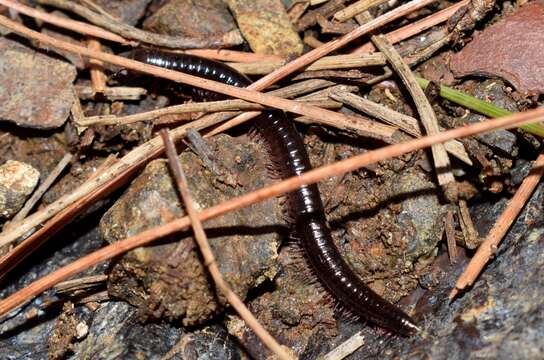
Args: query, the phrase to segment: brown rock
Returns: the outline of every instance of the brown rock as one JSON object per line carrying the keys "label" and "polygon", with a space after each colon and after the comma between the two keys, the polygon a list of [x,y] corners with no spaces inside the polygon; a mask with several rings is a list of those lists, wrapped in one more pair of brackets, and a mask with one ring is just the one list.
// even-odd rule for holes
{"label": "brown rock", "polygon": [[544,53],[544,1],[540,0],[528,3],[513,14],[505,18],[476,35],[473,40],[451,59],[450,67],[456,76],[477,75],[500,77],[510,82],[518,91],[525,92],[529,95],[540,94],[544,92],[544,58],[540,55]]}
{"label": "brown rock", "polygon": [[293,28],[285,9],[280,0],[228,0],[228,4],[235,17],[239,27],[243,35],[248,42],[251,48],[255,53],[262,54],[278,55],[284,57],[301,54],[303,49],[303,45],[300,38]]}
{"label": "brown rock", "polygon": [[76,76],[76,71],[73,65],[42,54],[8,39],[0,38],[0,120],[12,121],[19,126],[44,129],[61,127],[68,117],[74,98],[74,92],[72,84]]}
{"label": "brown rock", "polygon": [[95,0],[96,4],[113,16],[119,19],[123,22],[132,25],[136,25],[137,23],[145,13],[147,7],[152,0]]}
{"label": "brown rock", "polygon": [[[192,240],[188,237],[192,233],[184,232],[157,244],[129,252],[115,265],[109,278],[108,290],[111,294],[138,306],[143,317],[181,320],[186,325],[196,324],[206,320],[216,313],[224,302],[218,303],[216,294]],[[208,221],[204,224],[222,275],[234,292],[244,299],[249,290],[266,280],[274,277],[277,271],[277,248],[279,244],[278,224],[282,222],[279,201],[267,201]],[[196,207],[201,210],[264,185],[268,178],[265,167],[267,156],[263,148],[244,139],[235,139],[222,135],[209,141],[214,154],[241,186],[228,186],[223,177],[215,175],[202,165],[197,156],[190,152],[184,152],[180,157]],[[104,216],[100,225],[103,236],[109,243],[132,235],[185,214],[181,205],[165,160],[152,161],[131,186]],[[177,256],[170,256],[181,241],[183,249]]]}
{"label": "brown rock", "polygon": [[236,28],[234,21],[223,1],[219,0],[203,0],[199,1],[183,0],[172,0],[167,2],[145,21],[143,25],[144,29],[155,32],[173,35],[180,35],[199,38],[207,36],[224,34]]}

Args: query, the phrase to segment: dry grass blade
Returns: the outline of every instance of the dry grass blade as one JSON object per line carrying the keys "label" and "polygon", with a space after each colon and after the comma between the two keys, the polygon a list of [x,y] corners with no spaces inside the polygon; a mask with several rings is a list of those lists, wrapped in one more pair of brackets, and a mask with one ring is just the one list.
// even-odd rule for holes
{"label": "dry grass blade", "polygon": [[[94,184],[76,189],[70,194],[69,193],[27,219],[23,224],[13,231],[0,233],[0,244],[12,242],[27,231],[50,218],[70,204],[91,192],[108,181],[115,181],[126,172],[139,166],[160,153],[162,149],[162,142],[155,138],[131,151],[115,166],[95,180]],[[44,43],[51,45],[60,43],[56,40],[30,30],[19,24],[0,16],[0,23],[6,27],[15,31],[31,39],[38,39]],[[199,129],[214,125],[223,120],[221,117],[213,116],[206,116],[198,123]],[[181,128],[174,131],[173,136],[180,138],[184,136],[185,128]],[[266,83],[272,83],[277,80],[281,79],[281,75],[273,74]],[[297,70],[292,64],[287,64],[288,69],[287,74]],[[312,61],[319,57],[318,53],[316,58],[306,58],[306,61]],[[427,2],[417,4],[423,7]],[[68,52],[74,50],[70,45]],[[256,114],[251,113],[250,118]],[[192,125],[197,128],[197,123]],[[401,10],[406,11],[406,7]],[[303,62],[300,66],[305,66]],[[165,71],[163,68],[159,71]],[[88,49],[83,49],[87,52]],[[281,72],[280,69],[276,72]]]}
{"label": "dry grass blade", "polygon": [[449,258],[450,264],[455,264],[457,256],[456,235],[455,237],[454,220],[453,211],[449,208],[444,219],[445,225],[445,232]]}
{"label": "dry grass blade", "polygon": [[[127,124],[144,121],[150,121],[167,115],[171,115],[187,113],[205,113],[221,111],[258,110],[265,108],[261,105],[252,103],[242,100],[224,100],[220,101],[200,102],[194,102],[183,104],[170,106],[154,110],[125,116],[106,115],[87,117],[76,121],[78,126],[105,125],[116,125]],[[327,102],[321,99],[315,100],[311,99],[295,99],[298,101],[313,105],[318,105],[322,108],[331,108],[331,103],[340,104],[332,101]],[[284,97],[282,92],[276,92],[276,96]],[[320,124],[320,121],[315,122]]]}
{"label": "dry grass blade", "polygon": [[534,163],[530,174],[526,177],[501,215],[497,220],[484,241],[479,247],[464,271],[457,280],[455,287],[451,292],[449,296],[451,300],[461,291],[472,285],[486,264],[495,254],[500,243],[526,203],[544,174],[544,153],[541,153]]}
{"label": "dry grass blade", "polygon": [[[324,44],[298,58],[279,69],[278,69],[250,85],[247,89],[260,90],[265,89],[283,78],[323,57],[324,56],[342,47],[352,41],[396,19],[434,2],[435,0],[415,0],[398,7],[359,27],[346,35]],[[226,122],[214,130],[214,133],[223,132],[233,127],[243,123],[259,115],[261,112],[247,112],[236,117]]]}
{"label": "dry grass blade", "polygon": [[167,130],[163,129],[161,132],[161,136],[165,144],[166,153],[168,157],[170,168],[173,174],[187,213],[191,223],[196,241],[199,247],[206,266],[217,287],[227,300],[234,308],[245,322],[271,351],[281,359],[292,359],[281,346],[258,321],[240,299],[230,288],[223,278],[221,274],[212,250],[196,210],[194,209],[192,197],[189,192],[188,185],[180,162],[176,152],[175,146]]}
{"label": "dry grass blade", "polygon": [[[450,140],[488,132],[493,130],[513,128],[525,124],[538,122],[544,120],[544,109],[536,109],[521,113],[505,117],[474,124],[398,144],[388,146],[361,154],[329,165],[314,169],[299,176],[290,178],[242,196],[238,197],[202,211],[198,215],[199,221],[204,221],[252,204],[293,191],[301,186],[318,182],[323,179],[343,174],[373,163]],[[190,222],[187,216],[173,221],[138,234],[124,240],[118,241],[79,259],[30,284],[6,298],[0,301],[0,317],[58,283],[89,267],[160,238],[188,228]]]}
{"label": "dry grass blade", "polygon": [[[371,66],[386,65],[386,58],[380,53],[374,53],[372,54],[352,54],[328,56],[319,59],[304,69],[304,71],[314,71],[334,69],[343,69],[358,68]],[[284,65],[284,61],[279,60],[277,61],[260,61],[240,63],[236,62],[232,63],[233,62],[227,64],[240,72],[250,75],[264,75],[270,73]]]}
{"label": "dry grass blade", "polygon": [[87,48],[72,44],[31,30],[0,15],[0,24],[5,26],[24,36],[38,40],[43,44],[85,56],[136,71],[148,74],[200,88],[272,107],[310,117],[318,120],[322,119],[331,122],[348,123],[352,122],[365,123],[365,135],[372,138],[389,139],[395,132],[394,128],[358,118],[353,118],[343,114],[285,99],[243,88],[227,85],[195,76],[142,63],[130,59],[101,52],[93,51]]}
{"label": "dry grass blade", "polygon": [[157,46],[180,49],[192,48],[225,47],[239,45],[243,42],[243,38],[238,30],[234,30],[223,35],[200,38],[195,38],[179,36],[173,36],[145,31],[116,20],[76,3],[72,1],[56,0],[36,0],[37,4],[48,5],[72,12],[84,18],[95,25],[103,27],[126,38]]}
{"label": "dry grass blade", "polygon": [[390,22],[436,1],[437,0],[413,0],[388,12],[365,24],[360,26],[356,29],[349,33],[307,53],[296,59],[285,66],[260,79],[249,87],[251,89],[264,89],[297,70],[306,66],[320,58],[342,47],[352,41]]}
{"label": "dry grass blade", "polygon": [[282,61],[286,61],[281,56],[273,55],[261,54],[257,54],[249,52],[238,51],[225,49],[193,49],[182,51],[185,53],[212,59],[231,62],[239,62],[243,63],[247,62]]}
{"label": "dry grass blade", "polygon": [[371,8],[381,4],[388,0],[359,0],[334,14],[334,19],[340,22],[346,21],[352,18],[358,14]]}
{"label": "dry grass blade", "polygon": [[360,333],[362,332],[358,332],[352,336],[347,340],[331,351],[324,356],[322,360],[341,360],[348,356],[361,347],[364,343],[364,336]]}
{"label": "dry grass blade", "polygon": [[[114,191],[113,187],[103,186],[102,187],[76,201],[52,218],[39,229],[9,252],[0,258],[0,281],[16,266],[34,251],[46,242],[66,225],[84,211],[88,205],[94,201],[100,196],[106,196],[109,191]],[[115,156],[111,155],[100,166],[85,183],[91,183],[95,177],[101,174],[108,167],[112,165],[116,161]]]}
{"label": "dry grass blade", "polygon": [[[117,86],[113,87],[105,87],[102,91],[100,95],[111,101],[127,100],[130,101],[139,100],[147,93],[146,89],[138,87],[132,87]],[[84,100],[88,100],[95,99],[97,92],[91,86],[83,85],[75,85],[74,88],[77,95],[79,99]]]}
{"label": "dry grass blade", "polygon": [[91,287],[95,287],[104,283],[108,280],[108,275],[92,275],[84,277],[65,281],[56,285],[54,289],[58,292],[70,292],[75,290],[79,290]]}
{"label": "dry grass blade", "polygon": [[[438,121],[432,107],[418,83],[409,67],[383,34],[371,37],[373,42],[388,59],[392,67],[397,73],[411,95],[420,116],[421,121],[428,135],[439,133]],[[438,183],[443,186],[456,181],[451,171],[449,157],[443,144],[438,144],[432,147],[432,152],[435,168],[437,172]]]}
{"label": "dry grass blade", "polygon": [[99,27],[78,21],[76,21],[37,10],[12,0],[0,0],[0,4],[26,15],[54,25],[87,35],[119,43],[124,45],[128,45],[131,43],[121,36],[105,30]]}
{"label": "dry grass blade", "polygon": [[[434,13],[419,21],[404,26],[396,30],[386,34],[388,41],[394,44],[418,34],[436,25],[446,21],[452,17],[456,11],[471,2],[469,0],[463,0],[443,10]],[[370,42],[364,44],[352,51],[353,54],[360,54],[370,52],[376,49],[374,45]]]}
{"label": "dry grass blade", "polygon": [[[381,120],[388,124],[396,126],[407,133],[415,137],[420,137],[423,135],[419,127],[419,122],[413,117],[403,114],[354,94],[346,92],[331,93],[331,98],[361,111],[371,116]],[[443,144],[448,152],[469,165],[473,164],[463,144],[456,140],[453,140]]]}

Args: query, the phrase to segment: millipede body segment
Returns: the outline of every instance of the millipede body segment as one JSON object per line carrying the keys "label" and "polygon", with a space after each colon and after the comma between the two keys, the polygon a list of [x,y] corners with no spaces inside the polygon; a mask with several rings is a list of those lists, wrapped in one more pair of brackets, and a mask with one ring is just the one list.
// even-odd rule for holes
{"label": "millipede body segment", "polygon": [[[419,329],[412,319],[401,310],[374,292],[354,273],[343,259],[332,238],[325,216],[324,209],[317,184],[303,186],[287,195],[286,200],[288,219],[305,252],[305,257],[322,285],[343,305],[354,314],[403,335],[412,335]],[[268,149],[275,172],[281,179],[302,174],[312,168],[302,140],[293,123],[289,120],[284,112],[279,110],[266,110],[255,119],[254,127],[258,135]],[[182,72],[234,86],[245,87],[252,83],[247,77],[223,63],[187,54],[171,54],[151,50],[137,49],[131,55],[133,59],[149,64]],[[190,88],[195,97],[202,99],[224,99],[223,95],[196,88]]]}

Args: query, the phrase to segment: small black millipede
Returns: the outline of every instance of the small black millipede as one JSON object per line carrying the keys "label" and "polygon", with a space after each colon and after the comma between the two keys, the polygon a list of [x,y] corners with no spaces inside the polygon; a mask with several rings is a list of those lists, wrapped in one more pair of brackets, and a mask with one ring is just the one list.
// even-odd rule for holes
{"label": "small black millipede", "polygon": [[[343,259],[332,238],[326,219],[322,202],[317,185],[305,185],[286,196],[287,212],[287,219],[305,251],[305,257],[322,285],[343,305],[356,315],[403,335],[409,336],[417,332],[418,328],[413,320],[401,310],[384,299],[364,284]],[[282,110],[266,110],[254,120],[254,129],[257,135],[264,143],[268,150],[275,173],[282,179],[299,175],[311,169],[310,161],[302,140],[293,123],[287,117]],[[225,64],[196,56],[185,54],[174,54],[144,49],[135,49],[128,56],[138,61],[239,87],[245,87],[252,83],[247,77]],[[196,88],[190,89],[198,99],[224,99],[223,95]]]}

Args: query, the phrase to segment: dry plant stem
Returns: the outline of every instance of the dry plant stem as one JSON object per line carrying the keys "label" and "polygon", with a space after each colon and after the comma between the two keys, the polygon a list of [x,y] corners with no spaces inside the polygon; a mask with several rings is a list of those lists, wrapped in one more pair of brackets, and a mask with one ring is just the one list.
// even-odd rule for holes
{"label": "dry plant stem", "polygon": [[[436,0],[414,0],[410,2],[398,7],[383,15],[359,27],[352,32],[327,43],[309,52],[251,84],[247,89],[258,90],[262,90],[272,85],[283,78],[323,57],[331,52],[340,48],[363,35],[368,33],[396,19],[434,2]],[[236,117],[226,122],[214,131],[224,131],[247,121],[259,115],[261,112],[247,112]]]}
{"label": "dry plant stem", "polygon": [[179,49],[190,48],[227,47],[241,44],[244,40],[238,30],[232,31],[220,36],[203,38],[186,38],[179,36],[173,36],[149,32],[136,28],[125,23],[113,20],[112,19],[76,3],[71,1],[57,0],[36,0],[37,4],[48,5],[72,12],[84,18],[94,24],[120,35],[125,38],[153,45]]}
{"label": "dry plant stem", "polygon": [[324,356],[322,360],[341,360],[348,356],[358,349],[364,345],[364,337],[361,332],[357,332],[347,340],[331,351]]}
{"label": "dry plant stem", "polygon": [[[396,71],[412,97],[418,111],[422,123],[428,135],[439,133],[438,121],[432,107],[407,64],[403,60],[401,56],[387,40],[383,35],[372,36],[372,40],[375,45],[388,59],[392,68]],[[451,171],[449,158],[443,144],[438,144],[432,147],[432,152],[435,168],[437,172],[438,183],[442,186],[455,181],[454,177]]]}
{"label": "dry plant stem", "polygon": [[373,7],[382,4],[388,0],[360,0],[339,11],[334,14],[334,19],[340,22],[346,21],[352,18],[358,14],[369,9]]}
{"label": "dry plant stem", "polygon": [[[365,120],[348,116],[342,114],[297,102],[268,95],[244,88],[236,87],[167,69],[138,62],[130,59],[101,52],[92,51],[86,48],[53,38],[49,36],[31,30],[0,15],[0,23],[24,36],[38,40],[43,44],[76,53],[126,68],[174,81],[183,83],[233,97],[250,101],[311,117],[317,120],[324,119],[329,122],[365,122]],[[367,131],[366,136],[386,139],[392,136],[396,129],[391,127],[366,121]],[[279,71],[284,75],[284,71]]]}
{"label": "dry plant stem", "polygon": [[295,24],[295,30],[299,32],[303,31],[312,26],[316,24],[318,17],[322,17],[327,18],[331,16],[338,11],[342,9],[346,0],[330,0],[325,4],[315,9],[309,11],[303,16],[299,20],[297,24]]}
{"label": "dry plant stem", "polygon": [[256,104],[247,102],[243,100],[226,100],[222,101],[202,102],[188,103],[179,105],[175,105],[155,110],[124,116],[107,115],[87,117],[77,122],[77,126],[106,125],[124,125],[137,122],[154,120],[162,116],[175,114],[224,111],[247,110],[263,109],[263,106]]}
{"label": "dry plant stem", "polygon": [[[330,56],[324,57],[316,61],[304,69],[304,71],[312,71],[334,69],[345,69],[384,65],[386,64],[386,58],[380,53],[369,54],[355,55],[351,54]],[[274,61],[270,62],[256,61],[258,62],[238,63],[228,63],[228,65],[245,74],[252,75],[262,75],[267,74],[279,68],[284,65],[284,61]]]}
{"label": "dry plant stem", "polygon": [[316,37],[309,35],[305,35],[303,39],[303,41],[304,43],[312,48],[318,48],[324,45],[324,43],[316,38]]}
{"label": "dry plant stem", "polygon": [[[247,102],[243,100],[223,100],[225,101],[204,102],[188,103],[179,105],[175,105],[159,109],[126,116],[117,116],[111,115],[87,117],[83,119],[79,119],[76,123],[80,126],[88,126],[96,124],[101,125],[112,125],[127,124],[142,121],[149,121],[165,115],[180,114],[180,113],[205,112],[232,110],[263,109],[261,105]],[[268,93],[272,95],[282,97],[291,97],[306,93],[327,86],[333,85],[335,83],[325,80],[310,80],[294,84]],[[318,105],[324,107],[322,103]],[[310,103],[313,100],[309,99]]]}
{"label": "dry plant stem", "polygon": [[473,284],[489,260],[493,257],[497,250],[500,243],[528,200],[544,174],[544,152],[538,156],[533,165],[531,172],[524,180],[508,204],[506,208],[497,220],[482,244],[481,244],[464,271],[457,280],[455,287],[451,292],[449,296],[450,300],[454,298],[460,291],[465,289]]}
{"label": "dry plant stem", "polygon": [[182,52],[189,54],[203,57],[216,60],[232,62],[263,62],[286,61],[281,57],[276,55],[256,54],[255,53],[239,51],[223,49],[189,49]]}
{"label": "dry plant stem", "polygon": [[297,23],[300,18],[309,6],[309,2],[299,2],[294,4],[288,11],[288,16],[291,23],[293,24]]}
{"label": "dry plant stem", "polygon": [[105,30],[99,27],[78,21],[76,21],[58,16],[34,9],[12,0],[0,0],[0,4],[17,11],[20,13],[48,23],[83,34],[119,43],[125,45],[131,44],[132,43],[120,36],[111,32]]}
{"label": "dry plant stem", "polygon": [[80,0],[80,2],[84,4],[87,7],[106,17],[107,17],[115,21],[121,21],[120,18],[114,16],[92,1],[90,0]]}
{"label": "dry plant stem", "polygon": [[161,132],[161,136],[165,145],[166,153],[168,157],[170,168],[173,174],[187,213],[191,223],[196,241],[198,245],[206,267],[219,290],[238,313],[245,322],[271,351],[281,359],[292,359],[279,344],[258,321],[244,304],[223,279],[204,230],[202,224],[194,207],[192,197],[189,192],[187,181],[180,162],[176,152],[175,146],[167,130],[163,129]]}
{"label": "dry plant stem", "polygon": [[[420,129],[418,120],[412,117],[395,111],[389,108],[348,92],[339,92],[337,93],[331,93],[331,98],[354,108],[383,121],[388,124],[399,127],[402,130],[415,137],[420,137],[423,135]],[[444,146],[448,152],[469,165],[473,164],[463,144],[456,140],[445,142]]]}
{"label": "dry plant stem", "polygon": [[[106,76],[103,71],[103,63],[98,60],[90,59],[90,69],[91,87],[94,93],[104,93],[106,87]],[[87,42],[89,49],[96,51],[101,51],[101,45],[99,41],[95,39],[89,39]]]}
{"label": "dry plant stem", "polygon": [[450,208],[447,212],[445,219],[445,232],[447,245],[450,264],[454,264],[456,262],[457,254],[456,238],[455,233],[453,212]]}
{"label": "dry plant stem", "polygon": [[24,219],[43,195],[50,187],[71,161],[73,157],[70,153],[66,153],[63,157],[43,182],[34,192],[30,198],[28,199],[23,207],[12,219],[9,226],[16,226],[18,222]]}
{"label": "dry plant stem", "polygon": [[[83,197],[66,208],[44,224],[45,225],[19,244],[7,254],[0,258],[0,280],[29,255],[47,241],[65,226],[85,210],[87,206],[101,196],[105,196],[109,193],[107,186],[104,186]],[[88,184],[97,176],[116,161],[115,156],[110,155],[91,176],[86,182]],[[110,191],[115,190],[110,185]]]}
{"label": "dry plant stem", "polygon": [[465,240],[466,247],[470,249],[475,249],[479,244],[479,235],[474,225],[465,199],[460,199],[458,208],[459,210],[459,220]]}
{"label": "dry plant stem", "polygon": [[264,89],[290,74],[306,66],[329,53],[342,47],[352,41],[390,22],[436,1],[437,0],[413,0],[405,4],[394,9],[359,27],[348,34],[326,43],[322,46],[311,51],[294,60],[281,68],[251,84],[248,88],[255,90],[260,90]]}
{"label": "dry plant stem", "polygon": [[106,290],[95,293],[88,296],[86,296],[82,298],[75,299],[77,304],[97,303],[102,302],[109,301],[110,299],[109,294],[107,290]]}
{"label": "dry plant stem", "polygon": [[[315,169],[298,176],[287,179],[233,199],[202,211],[198,215],[199,221],[205,221],[264,200],[282,195],[292,191],[303,185],[316,183],[323,179],[337,176],[380,161],[414,151],[429,147],[435,144],[464,137],[471,136],[500,129],[507,129],[544,120],[544,109],[540,108],[504,117],[473,124],[398,144],[387,146]],[[96,264],[148,243],[152,241],[188,228],[190,224],[188,217],[183,217],[157,227],[150,229],[128,238],[114,243],[81,258],[37,280],[6,298],[0,301],[0,317],[28,300],[64,280]],[[540,170],[544,168],[540,163]],[[539,162],[543,161],[541,155]]]}
{"label": "dry plant stem", "polygon": [[[76,97],[70,110],[71,118],[72,122],[73,121],[77,124],[78,121],[80,121],[85,118],[84,112],[81,105],[80,99]],[[79,127],[78,129],[78,133],[81,134],[81,132],[86,129],[84,128]]]}
{"label": "dry plant stem", "polygon": [[[121,100],[138,100],[148,92],[145,88],[133,87],[126,87],[120,86],[118,87],[107,87],[102,91],[102,95],[108,99],[112,101]],[[84,100],[90,100],[95,99],[96,93],[91,86],[75,85],[74,88],[79,99]]]}
{"label": "dry plant stem", "polygon": [[[436,25],[446,21],[453,16],[454,13],[462,7],[468,4],[471,0],[463,0],[443,10],[434,13],[419,21],[402,27],[385,35],[387,37],[388,41],[394,44],[418,34]],[[376,49],[372,42],[368,42],[357,48],[352,51],[353,54],[359,54],[371,52]]]}
{"label": "dry plant stem", "polygon": [[[168,115],[188,113],[205,113],[221,111],[259,110],[265,109],[262,105],[247,102],[243,100],[223,100],[225,101],[188,103],[184,104],[171,106],[160,109],[140,113],[132,115],[122,116],[108,115],[87,117],[77,122],[77,126],[106,125],[124,125],[144,121],[150,121]],[[319,106],[324,109],[335,109],[341,107],[340,103],[331,100],[327,101],[309,100],[296,100],[310,105]],[[312,123],[321,124],[321,121],[313,120]],[[181,121],[188,121],[184,119]]]}
{"label": "dry plant stem", "polygon": [[[13,241],[34,227],[50,218],[73,202],[93,191],[106,182],[118,179],[120,175],[139,166],[160,153],[162,149],[162,143],[156,138],[132,150],[117,164],[97,178],[93,185],[76,189],[72,193],[62,197],[41,211],[30,217],[14,231],[0,233],[0,246]],[[252,89],[263,89],[271,85],[300,68],[341,47],[360,36],[404,15],[433,2],[435,0],[414,0],[381,16],[374,20],[360,27],[353,32],[331,42],[318,49],[312,51],[263,78],[249,87]],[[0,17],[0,23],[26,37],[39,40],[52,46],[61,44],[75,52],[71,44],[59,42],[52,38],[32,31],[19,24],[9,20],[4,17]],[[237,117],[222,128],[228,128],[257,116],[260,112],[250,112]],[[204,127],[214,125],[222,119],[212,116],[206,116],[199,121]],[[174,131],[173,136],[180,138],[184,135],[184,129]],[[109,54],[108,58],[115,58]],[[78,47],[74,48],[78,50],[82,48]],[[87,53],[87,49],[81,49]]]}
{"label": "dry plant stem", "polygon": [[321,34],[344,34],[348,33],[354,29],[357,26],[351,22],[342,23],[340,22],[332,22],[321,16],[317,16],[317,22],[321,28],[320,30]]}
{"label": "dry plant stem", "polygon": [[59,283],[53,288],[58,292],[65,292],[83,289],[86,288],[93,287],[99,284],[106,282],[108,279],[108,275],[91,275],[93,276],[88,276],[70,280]]}
{"label": "dry plant stem", "polygon": [[331,98],[363,112],[366,114],[398,127],[410,135],[417,137],[421,137],[422,133],[420,129],[418,120],[410,116],[398,112],[387,107],[371,101],[360,96],[347,92],[340,92],[336,93],[331,93]]}

